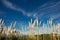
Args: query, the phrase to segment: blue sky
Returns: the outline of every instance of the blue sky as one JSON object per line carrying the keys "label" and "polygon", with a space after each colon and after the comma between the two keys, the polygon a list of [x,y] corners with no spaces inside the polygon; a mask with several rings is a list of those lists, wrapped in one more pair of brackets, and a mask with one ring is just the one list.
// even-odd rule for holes
{"label": "blue sky", "polygon": [[60,0],[0,0],[0,19],[1,17],[4,21],[6,25],[7,26],[11,24],[9,23],[13,23],[15,20],[17,22],[16,27],[18,30],[20,28],[21,30],[22,25],[25,26],[27,26],[29,21],[30,21],[31,18],[34,20],[37,16],[39,21],[40,19],[42,22],[46,22],[48,19],[53,18],[53,22],[56,23],[60,23]]}

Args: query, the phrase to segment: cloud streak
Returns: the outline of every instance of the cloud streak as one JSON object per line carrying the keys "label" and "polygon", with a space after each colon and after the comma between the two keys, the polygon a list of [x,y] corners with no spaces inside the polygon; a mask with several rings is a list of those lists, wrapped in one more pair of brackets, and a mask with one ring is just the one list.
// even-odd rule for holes
{"label": "cloud streak", "polygon": [[6,7],[11,9],[14,10],[21,12],[22,12],[22,14],[27,16],[30,17],[36,17],[35,13],[31,12],[27,12],[16,5],[12,3],[7,0],[4,0],[2,1],[3,3]]}
{"label": "cloud streak", "polygon": [[[27,12],[16,5],[12,3],[7,0],[2,0],[2,2],[6,7],[11,9],[14,10],[21,12],[22,12],[22,14],[27,16],[30,17],[44,17],[42,16],[47,15],[48,12],[52,12],[50,10],[51,7],[51,10],[55,7],[59,6],[60,2],[60,1],[58,2],[54,2],[50,3],[52,2],[46,3],[45,3],[31,12]],[[48,16],[52,16],[54,15],[50,15]],[[53,11],[51,14],[54,13]],[[57,16],[58,16],[58,15],[57,14]],[[56,16],[55,15],[55,17],[56,17]]]}
{"label": "cloud streak", "polygon": [[[19,7],[16,6],[18,5],[13,4],[10,2],[6,0],[4,0],[2,1],[4,5],[8,8],[18,11],[23,13],[23,15],[26,15],[27,12]],[[32,16],[28,14],[27,14],[27,16]]]}
{"label": "cloud streak", "polygon": [[[41,6],[34,10],[34,12],[36,12],[38,16],[38,17],[45,17],[46,15],[47,17],[53,17],[54,19],[58,17],[60,17],[59,15],[60,15],[59,8],[58,7],[60,7],[60,1],[59,2],[53,2],[53,3],[50,2],[50,3],[45,3]],[[57,12],[59,12],[59,14],[57,14]],[[57,15],[54,15],[54,14],[57,14]],[[58,11],[57,10],[58,10]],[[55,13],[56,12],[56,13]],[[54,17],[53,17],[54,16]]]}

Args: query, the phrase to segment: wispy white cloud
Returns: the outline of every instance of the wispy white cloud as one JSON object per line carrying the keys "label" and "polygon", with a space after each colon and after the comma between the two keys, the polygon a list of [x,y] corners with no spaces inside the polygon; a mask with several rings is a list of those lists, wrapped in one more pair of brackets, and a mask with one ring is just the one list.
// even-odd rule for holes
{"label": "wispy white cloud", "polygon": [[[57,15],[54,15],[55,14],[55,12],[58,12],[59,11],[59,8],[58,7],[60,7],[60,1],[59,2],[53,2],[53,3],[50,2],[50,3],[45,3],[43,5],[34,10],[33,12],[36,12],[38,16],[39,17],[47,16],[47,17],[53,17],[54,19],[58,17],[60,17],[59,15],[60,15],[60,13],[58,13],[58,14],[56,13]],[[56,10],[56,9],[58,9]],[[55,9],[55,10],[54,9]],[[58,11],[57,11],[58,10]]]}
{"label": "wispy white cloud", "polygon": [[7,0],[2,0],[3,3],[6,7],[11,9],[14,10],[21,12],[22,12],[22,14],[27,16],[30,17],[35,17],[33,15],[35,14],[32,12],[27,12],[23,9],[12,3]]}
{"label": "wispy white cloud", "polygon": [[[16,5],[12,3],[7,0],[2,0],[3,3],[6,7],[11,9],[14,10],[21,12],[22,12],[22,14],[27,16],[30,17],[41,17],[46,14],[45,10],[47,9],[48,10],[47,13],[51,7],[52,9],[60,4],[60,0],[59,2],[54,2],[50,3],[52,2],[48,3],[45,3],[31,12],[27,12],[21,8]],[[51,15],[50,14],[50,16],[51,16]],[[57,14],[57,16],[58,16],[58,15]]]}
{"label": "wispy white cloud", "polygon": [[24,15],[25,13],[26,12],[22,9],[18,7],[14,4],[13,4],[10,2],[6,0],[2,0],[2,1],[5,6],[14,10],[22,12]]}
{"label": "wispy white cloud", "polygon": [[52,2],[45,3],[34,10],[34,12],[37,11],[37,13],[41,11],[42,10],[44,10],[50,8],[55,7],[60,4],[60,0],[59,2],[55,2],[51,3]]}

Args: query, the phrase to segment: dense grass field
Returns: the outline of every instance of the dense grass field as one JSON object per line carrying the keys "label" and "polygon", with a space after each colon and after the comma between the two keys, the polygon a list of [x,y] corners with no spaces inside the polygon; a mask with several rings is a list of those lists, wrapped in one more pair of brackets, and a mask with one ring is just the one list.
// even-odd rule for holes
{"label": "dense grass field", "polygon": [[36,35],[32,36],[34,35],[30,36],[18,36],[20,37],[12,36],[8,36],[10,37],[4,36],[0,36],[0,40],[60,40],[60,36],[57,36],[56,33],[54,37],[51,33],[50,35],[48,34],[44,34],[42,35]]}

